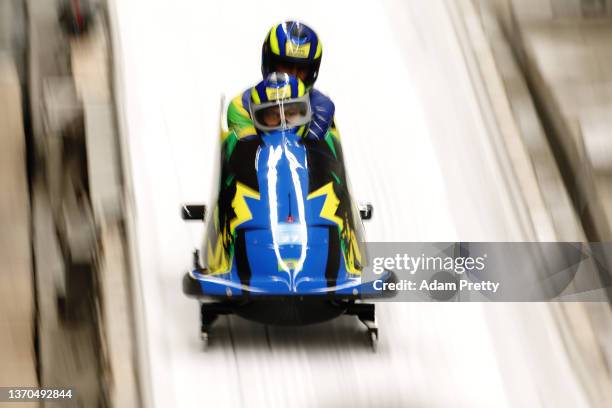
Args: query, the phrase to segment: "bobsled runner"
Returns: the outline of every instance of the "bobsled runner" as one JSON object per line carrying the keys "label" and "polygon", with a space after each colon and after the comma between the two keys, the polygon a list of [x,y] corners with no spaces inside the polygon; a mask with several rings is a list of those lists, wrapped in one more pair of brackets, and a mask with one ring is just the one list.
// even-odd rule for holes
{"label": "bobsled runner", "polygon": [[[221,165],[216,206],[209,215],[206,237],[202,251],[205,267],[200,263],[200,251],[194,251],[193,267],[183,278],[183,293],[199,300],[201,307],[201,338],[207,346],[211,326],[219,315],[233,314],[265,324],[298,325],[321,322],[343,315],[354,315],[366,325],[369,340],[374,349],[378,338],[374,304],[363,303],[363,299],[394,294],[373,290],[373,282],[362,281],[362,272],[366,263],[362,220],[372,217],[372,205],[357,207],[351,197],[343,161],[342,148],[338,136],[330,130],[324,139],[312,140],[301,136],[299,125],[260,133],[241,139],[233,132],[222,132]],[[201,204],[183,205],[183,218],[187,220],[205,220],[207,208]],[[394,272],[386,271],[378,280],[395,281]],[[311,107],[305,106],[301,110],[307,120]],[[285,102],[283,112],[289,112],[290,102]],[[253,114],[256,126],[258,114]]]}

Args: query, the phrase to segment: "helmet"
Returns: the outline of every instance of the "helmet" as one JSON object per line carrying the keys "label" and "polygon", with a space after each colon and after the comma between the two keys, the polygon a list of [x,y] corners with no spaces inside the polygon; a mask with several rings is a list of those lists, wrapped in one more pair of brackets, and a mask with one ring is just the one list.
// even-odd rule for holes
{"label": "helmet", "polygon": [[285,73],[274,73],[270,74],[262,81],[251,89],[250,112],[255,128],[263,132],[288,129],[299,127],[297,133],[302,136],[305,126],[310,122],[311,116],[310,98],[302,81]]}
{"label": "helmet", "polygon": [[307,77],[303,79],[307,89],[311,88],[317,78],[322,55],[322,45],[316,33],[309,26],[297,21],[288,21],[272,27],[263,44],[262,49],[262,73],[264,77],[276,70],[277,64],[282,63],[296,64],[300,67],[307,68],[308,72]]}

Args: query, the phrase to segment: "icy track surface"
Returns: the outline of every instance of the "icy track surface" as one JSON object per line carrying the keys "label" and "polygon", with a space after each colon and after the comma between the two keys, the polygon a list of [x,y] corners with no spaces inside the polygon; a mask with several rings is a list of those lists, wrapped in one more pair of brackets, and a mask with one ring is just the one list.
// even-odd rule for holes
{"label": "icy track surface", "polygon": [[375,355],[367,346],[363,327],[353,318],[344,317],[330,323],[293,329],[267,327],[235,318],[220,318],[209,351],[203,352],[198,337],[198,305],[181,293],[181,275],[190,267],[192,249],[200,244],[202,228],[185,225],[178,215],[181,202],[209,201],[217,165],[219,96],[224,93],[230,98],[260,79],[260,45],[271,24],[295,16],[315,27],[324,42],[323,61],[317,87],[333,98],[355,199],[374,203],[374,219],[365,226],[369,241],[522,240],[522,235],[492,150],[447,10],[442,0],[340,1],[153,1],[113,1],[119,38],[117,46],[121,105],[136,233],[137,298],[141,303],[139,347],[148,372],[143,373],[146,407],[359,407],[432,406],[443,407],[586,406],[546,305],[385,303],[378,306],[379,350]]}

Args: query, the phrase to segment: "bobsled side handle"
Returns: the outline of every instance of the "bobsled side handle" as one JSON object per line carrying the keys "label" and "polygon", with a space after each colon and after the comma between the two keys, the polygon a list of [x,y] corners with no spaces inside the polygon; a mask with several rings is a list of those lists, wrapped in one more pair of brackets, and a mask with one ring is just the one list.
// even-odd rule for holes
{"label": "bobsled side handle", "polygon": [[202,204],[184,204],[181,208],[181,216],[183,220],[190,221],[204,221],[206,213],[206,206]]}
{"label": "bobsled side handle", "polygon": [[368,204],[360,204],[359,206],[360,218],[363,220],[370,220],[372,217],[373,207],[371,204],[367,203]]}

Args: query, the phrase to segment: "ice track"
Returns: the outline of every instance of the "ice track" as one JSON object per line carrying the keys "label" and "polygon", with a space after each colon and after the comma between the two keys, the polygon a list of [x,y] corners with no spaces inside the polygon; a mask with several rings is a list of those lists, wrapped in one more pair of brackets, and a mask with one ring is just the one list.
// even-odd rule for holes
{"label": "ice track", "polygon": [[586,406],[585,399],[569,366],[546,304],[380,304],[378,314],[381,338],[376,355],[368,347],[359,322],[349,317],[317,326],[293,329],[265,327],[236,318],[221,318],[209,350],[204,353],[198,340],[198,304],[181,293],[181,275],[190,265],[190,251],[200,243],[201,227],[186,226],[179,218],[179,205],[186,201],[209,201],[216,164],[219,94],[231,97],[260,79],[260,43],[272,23],[294,16],[314,26],[323,40],[324,56],[317,87],[332,97],[355,198],[374,203],[375,218],[365,226],[369,241],[525,240],[519,227],[484,125],[460,48],[444,1],[240,1],[215,2],[165,1],[112,1],[117,26],[121,105],[136,238],[137,298],[140,303],[140,356],[146,358],[145,403],[151,407],[249,406],[300,407],[430,406],[443,407]]}

